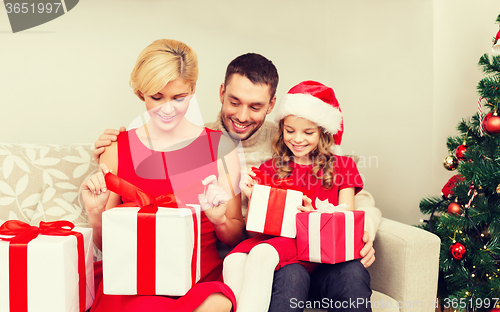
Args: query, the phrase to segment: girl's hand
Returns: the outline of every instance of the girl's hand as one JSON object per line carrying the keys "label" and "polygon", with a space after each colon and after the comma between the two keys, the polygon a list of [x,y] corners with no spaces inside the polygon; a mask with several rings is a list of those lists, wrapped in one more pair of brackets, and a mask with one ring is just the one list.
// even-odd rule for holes
{"label": "girl's hand", "polygon": [[302,212],[304,212],[313,211],[314,209],[312,205],[312,200],[308,197],[304,195],[302,198],[303,200],[303,206],[298,206],[297,209]]}
{"label": "girl's hand", "polygon": [[85,207],[87,214],[95,215],[100,214],[104,211],[109,198],[110,193],[111,192],[107,190],[104,175],[110,172],[106,164],[102,163],[99,166],[99,172],[93,175],[87,180],[83,182],[81,186],[82,198],[85,204]]}
{"label": "girl's hand", "polygon": [[365,268],[368,268],[375,260],[375,251],[373,247],[373,241],[369,241],[369,234],[366,230],[365,232],[364,230],[363,241],[365,244],[361,251],[360,250],[360,254],[362,257],[361,262]]}
{"label": "girl's hand", "polygon": [[251,168],[246,168],[241,170],[240,175],[241,176],[239,186],[243,193],[247,198],[250,198],[253,190],[254,183],[258,182],[252,178],[256,176],[256,175],[252,170]]}
{"label": "girl's hand", "polygon": [[226,217],[225,215],[227,207],[227,204],[230,198],[221,186],[217,185],[217,179],[215,175],[211,175],[202,181],[202,183],[206,188],[204,193],[198,195],[201,208],[205,213],[207,217],[212,224],[217,225],[222,224],[226,222]]}

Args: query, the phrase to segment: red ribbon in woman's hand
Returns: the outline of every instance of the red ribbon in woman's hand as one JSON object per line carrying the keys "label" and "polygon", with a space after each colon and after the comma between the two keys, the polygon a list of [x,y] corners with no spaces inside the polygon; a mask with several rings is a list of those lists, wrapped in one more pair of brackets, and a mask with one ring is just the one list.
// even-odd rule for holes
{"label": "red ribbon in woman's hand", "polygon": [[[181,208],[181,207],[186,208],[187,206],[178,199],[176,199],[174,194],[170,193],[161,195],[157,197],[151,195],[127,181],[110,172],[105,175],[106,188],[111,191],[116,193],[123,197],[124,197],[133,202],[145,210],[154,210],[158,208],[158,206],[172,207]],[[123,206],[130,206],[128,205],[120,205]]]}

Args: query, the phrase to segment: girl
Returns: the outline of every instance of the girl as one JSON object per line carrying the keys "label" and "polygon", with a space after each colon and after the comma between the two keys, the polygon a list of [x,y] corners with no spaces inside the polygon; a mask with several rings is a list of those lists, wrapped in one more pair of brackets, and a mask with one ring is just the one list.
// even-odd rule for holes
{"label": "girl", "polygon": [[[236,306],[231,289],[222,283],[222,262],[216,250],[216,239],[233,246],[240,240],[243,227],[239,196],[235,196],[230,181],[239,181],[239,161],[235,150],[223,155],[219,152],[233,142],[218,131],[212,131],[189,122],[185,117],[191,98],[194,94],[198,75],[198,65],[196,53],[188,46],[181,42],[173,40],[157,40],[143,50],[138,58],[130,80],[135,93],[145,104],[151,119],[144,126],[121,133],[118,138],[100,157],[100,171],[82,184],[81,190],[90,225],[93,229],[95,245],[101,248],[102,212],[127,200],[107,190],[103,176],[110,170],[131,183],[154,196],[172,193],[184,203],[200,203],[203,210],[201,220],[201,280],[184,296],[177,299],[161,296],[124,296],[103,294],[101,282],[91,311],[119,312],[146,311],[213,311],[228,312]],[[224,166],[234,170],[228,173],[224,170]],[[233,193],[232,198],[227,195]]]}
{"label": "girl", "polygon": [[[355,164],[351,158],[334,155],[340,153],[340,146],[343,130],[343,123],[341,111],[332,89],[318,82],[312,81],[304,81],[293,87],[276,108],[275,119],[279,126],[279,130],[273,142],[273,158],[260,166],[259,170],[269,179],[290,178],[294,185],[314,192],[313,198],[303,197],[303,205],[297,209],[304,212],[314,210],[318,201],[335,205],[344,204],[352,211],[354,207],[354,195],[362,189],[363,183]],[[301,262],[309,272],[313,271],[317,264],[298,261],[295,239],[260,234],[241,243],[225,258],[223,272],[225,283],[230,286],[237,298],[238,312],[257,311],[267,311],[269,305],[274,271],[288,264]],[[251,198],[255,174],[250,168],[242,171],[240,187],[247,196]]]}

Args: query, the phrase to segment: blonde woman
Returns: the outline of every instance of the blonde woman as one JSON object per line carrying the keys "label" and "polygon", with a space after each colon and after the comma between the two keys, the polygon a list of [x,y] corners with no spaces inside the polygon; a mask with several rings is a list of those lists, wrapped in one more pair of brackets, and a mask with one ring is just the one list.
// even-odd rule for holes
{"label": "blonde woman", "polygon": [[239,181],[239,161],[235,151],[219,153],[233,142],[223,136],[221,132],[209,130],[191,123],[184,117],[195,92],[198,75],[198,65],[196,53],[187,45],[177,40],[155,40],[141,52],[131,75],[130,82],[135,94],[143,101],[151,118],[144,126],[121,133],[118,138],[100,157],[100,172],[83,183],[81,188],[90,224],[94,233],[94,242],[100,249],[102,244],[102,212],[128,200],[107,190],[103,176],[110,171],[156,197],[170,192],[185,203],[200,203],[203,209],[201,224],[201,279],[184,297],[172,298],[164,296],[110,296],[102,293],[102,282],[98,289],[92,311],[199,311],[230,311],[236,308],[233,292],[222,282],[222,262],[216,250],[216,239],[230,246],[239,242],[244,225],[240,207],[240,197],[230,181]]}

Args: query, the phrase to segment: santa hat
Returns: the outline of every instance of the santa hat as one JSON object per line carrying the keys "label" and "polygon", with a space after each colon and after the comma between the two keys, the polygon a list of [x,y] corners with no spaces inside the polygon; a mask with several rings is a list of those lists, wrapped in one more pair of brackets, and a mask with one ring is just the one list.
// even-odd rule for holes
{"label": "santa hat", "polygon": [[342,113],[335,95],[333,89],[315,81],[304,81],[291,88],[287,94],[282,99],[275,110],[275,121],[278,123],[282,119],[289,115],[305,118],[321,127],[328,133],[332,135],[334,140],[334,145],[330,146],[330,151],[335,154],[341,155],[341,151],[340,146],[344,129]]}

